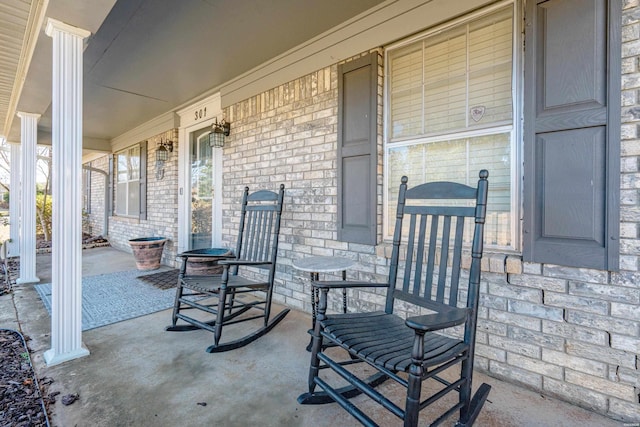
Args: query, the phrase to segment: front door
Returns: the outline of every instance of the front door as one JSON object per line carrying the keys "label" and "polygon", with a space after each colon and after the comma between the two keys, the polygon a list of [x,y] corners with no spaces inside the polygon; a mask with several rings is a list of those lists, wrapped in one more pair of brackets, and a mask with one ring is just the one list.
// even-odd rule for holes
{"label": "front door", "polygon": [[214,246],[215,202],[215,166],[214,151],[209,144],[210,125],[190,134],[189,161],[190,204],[189,249],[195,249],[208,248]]}

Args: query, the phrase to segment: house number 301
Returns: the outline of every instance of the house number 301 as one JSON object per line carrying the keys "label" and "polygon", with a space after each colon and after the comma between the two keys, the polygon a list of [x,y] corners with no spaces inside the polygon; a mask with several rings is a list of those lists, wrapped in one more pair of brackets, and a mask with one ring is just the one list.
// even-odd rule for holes
{"label": "house number 301", "polygon": [[194,112],[194,120],[196,121],[201,119],[206,118],[207,114],[207,109],[208,108],[204,107]]}

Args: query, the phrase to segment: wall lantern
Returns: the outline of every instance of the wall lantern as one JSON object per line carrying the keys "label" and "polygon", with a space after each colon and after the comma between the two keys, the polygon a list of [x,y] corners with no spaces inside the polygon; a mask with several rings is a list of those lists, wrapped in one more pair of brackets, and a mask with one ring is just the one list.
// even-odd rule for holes
{"label": "wall lantern", "polygon": [[156,152],[156,178],[160,180],[164,178],[164,164],[168,159],[169,153],[173,151],[173,141],[164,141],[162,138],[158,145]]}
{"label": "wall lantern", "polygon": [[220,148],[224,146],[225,137],[230,136],[230,123],[226,122],[224,119],[220,122],[218,122],[216,117],[214,124],[213,122],[211,133],[209,135],[209,143],[212,148]]}
{"label": "wall lantern", "polygon": [[161,140],[158,144],[158,148],[156,152],[156,161],[160,161],[164,162],[168,160],[169,154],[169,153],[173,151],[173,142],[171,141],[164,141],[162,138]]}

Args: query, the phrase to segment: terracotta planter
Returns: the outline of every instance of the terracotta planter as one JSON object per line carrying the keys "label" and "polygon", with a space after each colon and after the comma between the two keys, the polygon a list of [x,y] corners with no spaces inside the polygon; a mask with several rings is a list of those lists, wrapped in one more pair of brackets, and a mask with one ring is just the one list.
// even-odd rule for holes
{"label": "terracotta planter", "polygon": [[[209,248],[189,251],[185,253],[189,255],[185,275],[202,275],[221,274],[223,270],[222,266],[218,265],[218,261],[224,259],[233,258],[232,252],[227,249]],[[201,254],[207,256],[199,257],[193,257],[194,253],[196,255]]]}
{"label": "terracotta planter", "polygon": [[147,237],[143,238],[130,239],[129,243],[133,251],[133,254],[136,261],[136,265],[139,270],[154,270],[159,268],[161,260],[163,249],[167,239],[163,237]]}

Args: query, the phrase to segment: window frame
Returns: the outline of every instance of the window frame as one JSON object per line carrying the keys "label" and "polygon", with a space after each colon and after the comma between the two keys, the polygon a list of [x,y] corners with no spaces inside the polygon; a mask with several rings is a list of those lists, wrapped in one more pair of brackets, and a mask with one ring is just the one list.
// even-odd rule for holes
{"label": "window frame", "polygon": [[91,214],[91,187],[92,175],[91,170],[92,166],[92,162],[87,163],[87,168],[82,168],[83,176],[83,208],[86,214]]}
{"label": "window frame", "polygon": [[[115,202],[113,208],[113,215],[121,217],[130,218],[146,219],[146,187],[147,147],[146,140],[140,143],[131,145],[118,151],[114,152],[113,171],[113,199]],[[127,157],[127,179],[126,184],[127,192],[125,212],[119,211],[118,202],[118,188],[120,184],[118,177],[120,171],[118,157],[124,153]],[[139,162],[138,169],[138,177],[135,181],[131,179],[132,172],[129,168],[130,164],[129,160],[131,149],[138,149]],[[137,212],[131,213],[128,194],[131,185],[138,185]]]}
{"label": "window frame", "polygon": [[[522,145],[523,125],[523,71],[524,49],[523,24],[523,6],[517,0],[504,0],[429,29],[390,45],[385,48],[384,65],[383,152],[383,226],[382,235],[384,241],[390,241],[393,237],[389,232],[389,223],[394,219],[389,217],[389,190],[393,191],[400,183],[389,183],[389,152],[390,148],[403,147],[432,142],[470,138],[503,133],[507,130],[511,132],[510,145],[510,170],[511,182],[510,201],[512,218],[510,227],[511,239],[511,246],[485,245],[489,248],[505,252],[522,252],[522,190],[523,170],[522,163],[523,149]],[[512,124],[498,124],[492,126],[454,132],[440,132],[423,136],[413,136],[390,141],[392,133],[391,114],[391,98],[389,57],[391,52],[417,42],[490,14],[500,9],[511,7],[513,12],[512,43]],[[491,170],[490,172],[489,181],[491,183]],[[469,184],[475,185],[475,180]]]}

